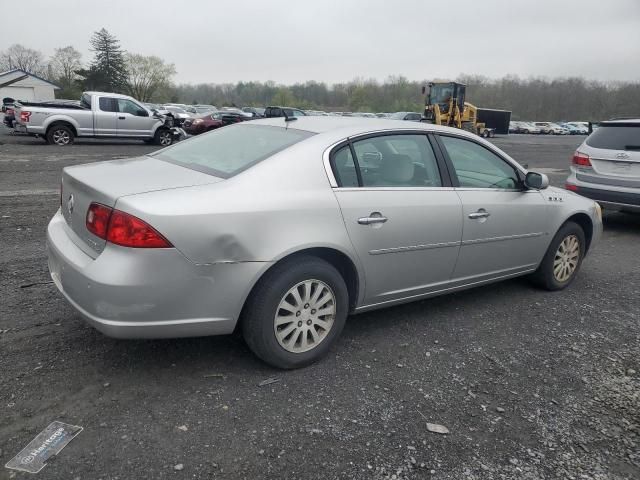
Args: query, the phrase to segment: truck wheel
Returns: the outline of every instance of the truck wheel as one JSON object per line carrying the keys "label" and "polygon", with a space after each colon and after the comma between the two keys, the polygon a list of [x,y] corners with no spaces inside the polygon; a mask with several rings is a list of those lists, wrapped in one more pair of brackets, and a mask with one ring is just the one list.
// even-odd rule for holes
{"label": "truck wheel", "polygon": [[155,134],[154,139],[155,144],[162,146],[170,146],[173,142],[173,136],[170,130],[163,128],[157,130]]}
{"label": "truck wheel", "polygon": [[48,144],[53,144],[61,146],[65,146],[70,145],[74,143],[74,134],[72,130],[68,127],[64,125],[54,125],[50,127],[46,134],[46,140]]}
{"label": "truck wheel", "polygon": [[489,130],[487,130],[485,129],[482,133],[481,137],[482,136],[484,138],[489,138],[490,134]]}

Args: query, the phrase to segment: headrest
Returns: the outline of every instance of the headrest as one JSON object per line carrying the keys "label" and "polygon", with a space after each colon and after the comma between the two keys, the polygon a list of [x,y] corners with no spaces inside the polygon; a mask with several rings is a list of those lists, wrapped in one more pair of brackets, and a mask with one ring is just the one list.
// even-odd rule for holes
{"label": "headrest", "polygon": [[414,165],[412,160],[408,155],[398,154],[391,154],[386,156],[385,154],[381,167],[380,173],[381,179],[387,182],[399,184],[409,183],[414,178]]}

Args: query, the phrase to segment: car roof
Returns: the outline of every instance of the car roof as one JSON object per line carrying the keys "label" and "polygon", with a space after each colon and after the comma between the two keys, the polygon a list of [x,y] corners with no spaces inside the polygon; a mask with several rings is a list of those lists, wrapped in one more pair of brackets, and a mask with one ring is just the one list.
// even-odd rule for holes
{"label": "car roof", "polygon": [[394,130],[418,130],[453,133],[474,138],[479,138],[471,133],[460,129],[419,122],[409,122],[402,120],[394,120],[383,118],[357,117],[327,116],[304,116],[286,122],[284,117],[253,120],[248,124],[254,124],[284,127],[307,131],[318,134],[329,134],[326,136],[334,136],[339,139],[370,132],[376,132]]}
{"label": "car roof", "polygon": [[635,124],[636,123],[640,123],[640,118],[616,118],[614,119],[608,120],[601,122],[600,123],[600,124],[611,123],[631,123]]}
{"label": "car roof", "polygon": [[108,92],[92,91],[87,91],[83,94],[102,96],[107,96],[115,98],[120,98],[133,99],[133,97],[127,95]]}

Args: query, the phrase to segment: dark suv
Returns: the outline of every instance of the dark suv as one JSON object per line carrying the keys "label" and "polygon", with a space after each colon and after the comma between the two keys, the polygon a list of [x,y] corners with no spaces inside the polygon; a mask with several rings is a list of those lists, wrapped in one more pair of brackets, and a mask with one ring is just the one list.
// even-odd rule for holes
{"label": "dark suv", "polygon": [[305,112],[299,109],[288,107],[273,106],[269,106],[265,108],[264,116],[265,118],[282,117],[286,116],[289,117],[293,117],[306,116]]}

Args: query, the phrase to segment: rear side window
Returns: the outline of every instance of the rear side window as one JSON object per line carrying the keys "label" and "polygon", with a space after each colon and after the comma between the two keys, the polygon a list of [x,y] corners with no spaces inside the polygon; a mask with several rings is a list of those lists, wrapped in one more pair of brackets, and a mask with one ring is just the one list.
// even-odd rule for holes
{"label": "rear side window", "polygon": [[422,135],[404,134],[406,135],[386,135],[368,138],[353,142],[353,149],[356,156],[357,164],[353,159],[349,146],[342,147],[333,155],[333,167],[339,186],[344,187],[358,187],[358,173],[363,187],[439,187],[443,185],[434,153],[426,136]]}
{"label": "rear side window", "polygon": [[291,128],[251,125],[237,125],[218,129],[206,135],[199,136],[160,151],[152,156],[156,158],[192,169],[224,178],[228,178],[241,172],[261,161],[313,135],[313,133]]}
{"label": "rear side window", "polygon": [[586,142],[590,147],[602,149],[623,150],[631,150],[640,151],[640,124],[628,124],[614,125],[610,124],[608,125],[602,125],[598,128],[587,138]]}
{"label": "rear side window", "polygon": [[108,112],[117,112],[117,104],[114,99],[105,97],[101,97],[100,99],[99,97],[99,108],[101,111]]}

